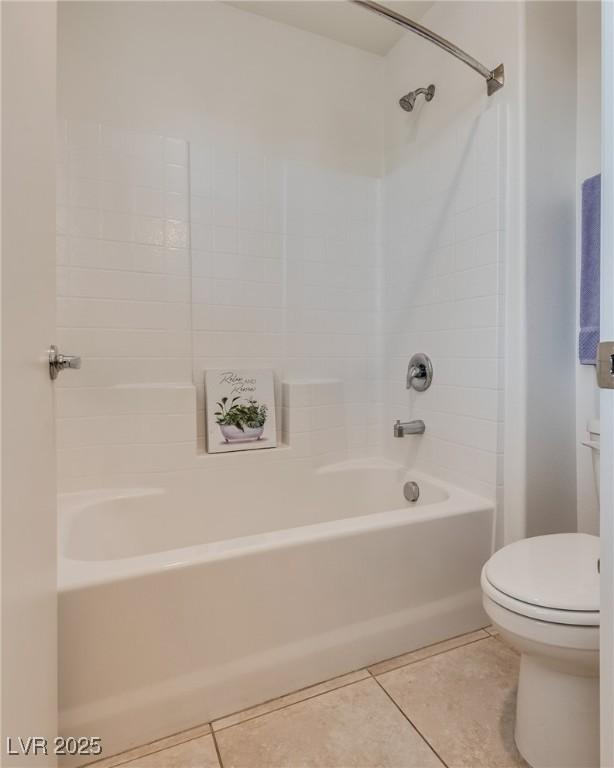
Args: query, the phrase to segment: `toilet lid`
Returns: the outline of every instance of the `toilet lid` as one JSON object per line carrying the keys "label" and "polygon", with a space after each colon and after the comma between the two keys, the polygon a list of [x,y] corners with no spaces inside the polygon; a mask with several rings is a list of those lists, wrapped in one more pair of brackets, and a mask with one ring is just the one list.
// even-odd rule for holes
{"label": "toilet lid", "polygon": [[489,583],[499,591],[517,600],[536,606],[567,611],[599,612],[599,574],[597,568],[599,553],[599,537],[577,533],[573,534],[556,534],[525,539],[506,546],[494,554],[485,566],[485,575]]}

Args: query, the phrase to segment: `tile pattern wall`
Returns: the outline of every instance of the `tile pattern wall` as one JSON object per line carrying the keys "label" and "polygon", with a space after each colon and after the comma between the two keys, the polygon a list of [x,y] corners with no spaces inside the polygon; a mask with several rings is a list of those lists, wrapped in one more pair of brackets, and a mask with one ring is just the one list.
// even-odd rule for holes
{"label": "tile pattern wall", "polygon": [[[65,352],[82,354],[86,362],[79,374],[62,376],[57,383],[59,470],[61,488],[86,487],[204,466],[204,369],[226,367],[274,368],[278,383],[279,436],[293,446],[293,457],[311,457],[316,464],[384,453],[494,498],[501,478],[502,378],[504,116],[496,109],[458,118],[446,130],[413,145],[411,160],[390,171],[382,181],[306,164],[216,135],[190,147],[182,140],[73,122],[62,125],[58,177],[58,343]],[[427,393],[406,392],[404,381],[408,358],[416,351],[427,351],[435,363],[435,382]],[[395,418],[425,418],[426,436],[403,441],[390,438]]]}
{"label": "tile pattern wall", "polygon": [[[411,148],[411,160],[393,169],[384,179],[383,202],[384,257],[383,261],[384,403],[384,428],[389,436],[394,419],[423,418],[427,426],[426,435],[413,448],[417,465],[436,475],[495,498],[502,470],[502,346],[504,235],[503,206],[504,115],[495,106],[478,115],[457,116],[443,131],[420,138]],[[409,357],[416,351],[428,352],[434,363],[434,382],[426,393],[405,390],[405,377]],[[403,459],[409,450],[406,442],[387,437],[388,454]]]}
{"label": "tile pattern wall", "polygon": [[[279,386],[284,379],[337,379],[344,398],[327,404],[326,424],[318,422],[325,414],[315,408],[307,432],[285,426],[283,438],[293,436],[296,456],[313,455],[315,464],[378,452],[377,323],[377,180],[310,166],[217,136],[197,145],[162,136],[118,130],[102,124],[62,123],[58,172],[58,343],[63,351],[81,354],[85,364],[78,374],[61,376],[57,385],[59,470],[61,488],[84,487],[201,466],[204,452],[204,369],[227,367],[274,368]],[[279,434],[282,438],[282,398],[278,397]]]}
{"label": "tile pattern wall", "polygon": [[326,380],[308,379],[284,381],[282,387],[282,434],[284,443],[292,446],[294,450],[311,457],[314,466],[321,466],[337,462],[347,457],[347,427],[344,417],[344,392],[342,382],[335,379]]}
{"label": "tile pattern wall", "polygon": [[63,374],[56,383],[58,456],[60,487],[66,487],[66,481],[99,483],[106,476],[180,466],[193,454],[195,430],[191,356],[191,269],[189,240],[188,149],[185,141],[149,134],[121,131],[94,123],[61,122],[59,129],[57,248],[57,342],[63,352],[83,355],[84,363],[82,370]]}
{"label": "tile pattern wall", "polygon": [[191,183],[194,351],[194,379],[198,391],[199,425],[204,425],[203,370],[228,366],[274,368],[279,379],[335,378],[343,382],[343,397],[330,424],[346,433],[341,437],[338,432],[329,450],[344,457],[374,453],[379,435],[375,363],[377,283],[376,264],[377,180],[300,163],[259,149],[215,138],[191,146]]}

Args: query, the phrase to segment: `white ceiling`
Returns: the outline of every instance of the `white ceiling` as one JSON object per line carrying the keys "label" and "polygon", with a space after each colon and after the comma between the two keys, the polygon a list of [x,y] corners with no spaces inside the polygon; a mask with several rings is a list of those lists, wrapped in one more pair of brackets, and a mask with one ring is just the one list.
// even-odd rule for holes
{"label": "white ceiling", "polygon": [[[380,55],[385,55],[396,43],[405,32],[397,25],[350,2],[339,0],[228,0],[228,5],[301,29]],[[383,4],[415,20],[419,20],[432,5],[433,1],[423,0],[389,0]]]}

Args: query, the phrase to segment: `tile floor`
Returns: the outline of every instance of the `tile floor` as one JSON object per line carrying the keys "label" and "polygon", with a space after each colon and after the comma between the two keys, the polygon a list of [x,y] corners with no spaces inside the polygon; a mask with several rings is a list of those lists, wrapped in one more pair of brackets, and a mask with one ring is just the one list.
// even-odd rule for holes
{"label": "tile floor", "polygon": [[133,750],[92,764],[92,768],[287,768],[508,768],[527,765],[515,749],[513,732],[518,656],[487,628],[384,661],[373,666],[334,679]]}

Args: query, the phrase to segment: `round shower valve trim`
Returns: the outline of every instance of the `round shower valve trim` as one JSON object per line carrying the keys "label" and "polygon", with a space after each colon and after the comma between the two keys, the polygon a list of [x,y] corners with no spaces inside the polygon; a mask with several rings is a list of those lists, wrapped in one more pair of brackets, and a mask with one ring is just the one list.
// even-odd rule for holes
{"label": "round shower valve trim", "polygon": [[406,387],[408,389],[412,388],[417,391],[422,392],[428,389],[432,383],[433,375],[433,367],[430,358],[424,353],[416,353],[410,359],[407,371]]}

